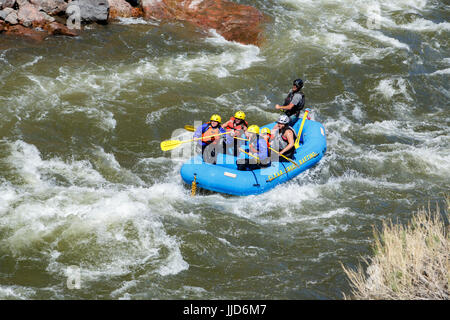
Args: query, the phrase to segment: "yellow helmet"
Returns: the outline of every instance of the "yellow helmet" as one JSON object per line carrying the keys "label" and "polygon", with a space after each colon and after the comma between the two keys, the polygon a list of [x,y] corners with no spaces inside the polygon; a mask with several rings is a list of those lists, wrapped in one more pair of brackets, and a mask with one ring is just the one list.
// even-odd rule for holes
{"label": "yellow helmet", "polygon": [[237,119],[245,120],[245,113],[242,111],[237,111],[234,116]]}
{"label": "yellow helmet", "polygon": [[259,134],[260,131],[259,126],[255,125],[252,125],[248,127],[247,132],[258,134]]}
{"label": "yellow helmet", "polygon": [[271,130],[269,128],[265,127],[261,130],[261,134],[270,134],[271,132]]}
{"label": "yellow helmet", "polygon": [[220,123],[221,123],[221,116],[220,116],[216,114],[215,114],[211,116],[210,121],[216,121]]}

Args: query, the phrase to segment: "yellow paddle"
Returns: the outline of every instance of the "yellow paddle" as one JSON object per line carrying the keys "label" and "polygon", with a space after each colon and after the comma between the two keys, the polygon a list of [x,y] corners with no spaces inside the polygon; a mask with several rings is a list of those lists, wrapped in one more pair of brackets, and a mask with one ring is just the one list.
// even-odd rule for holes
{"label": "yellow paddle", "polygon": [[240,148],[239,150],[244,153],[258,160],[259,161],[260,161],[259,157],[256,156],[249,153],[248,153],[242,149]]}
{"label": "yellow paddle", "polygon": [[[268,147],[268,148],[284,158],[290,162],[295,165],[299,168],[299,166],[296,162],[280,153],[274,149],[270,147]],[[249,141],[248,139],[238,138],[240,137],[233,137],[236,139],[240,140]],[[245,154],[245,151],[244,152]]]}
{"label": "yellow paddle", "polygon": [[195,127],[190,125],[186,125],[185,124],[184,129],[188,131],[195,132]]}
{"label": "yellow paddle", "polygon": [[308,113],[309,113],[310,109],[306,108],[304,114],[302,121],[299,131],[297,135],[297,138],[295,142],[295,147],[296,149],[299,148],[299,144],[301,135],[306,118]]}
{"label": "yellow paddle", "polygon": [[298,167],[299,169],[300,167],[296,162],[280,153],[274,149],[270,147],[268,148],[273,151],[287,160]]}
{"label": "yellow paddle", "polygon": [[[284,158],[290,162],[295,165],[299,168],[299,166],[296,162],[280,153],[274,149],[270,147],[268,147],[268,148]],[[238,138],[240,137],[233,137],[236,139],[240,140],[249,141],[248,139]]]}
{"label": "yellow paddle", "polygon": [[202,137],[184,141],[176,140],[168,140],[161,142],[161,149],[164,151],[172,150],[173,149],[184,143],[186,143],[201,140],[205,138],[207,138],[228,134],[228,132],[224,132],[226,133],[221,133],[219,134]]}

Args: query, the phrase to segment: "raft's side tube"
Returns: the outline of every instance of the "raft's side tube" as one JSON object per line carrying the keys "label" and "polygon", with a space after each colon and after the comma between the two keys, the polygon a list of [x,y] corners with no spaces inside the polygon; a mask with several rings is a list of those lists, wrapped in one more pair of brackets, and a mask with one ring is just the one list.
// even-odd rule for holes
{"label": "raft's side tube", "polygon": [[259,185],[254,173],[251,171],[240,171],[236,169],[228,168],[207,163],[198,164],[198,158],[196,164],[192,159],[184,164],[181,169],[181,176],[186,183],[191,184],[196,175],[196,179],[197,187],[206,189],[217,192],[238,195],[244,195],[251,194],[248,192],[258,193]]}
{"label": "raft's side tube", "polygon": [[[326,141],[325,130],[322,124],[318,122],[307,120],[305,123],[302,134],[300,147],[296,150],[293,160],[298,164],[299,168],[290,162],[283,162],[286,168],[284,169],[280,166],[280,170],[276,171],[275,175],[269,175],[268,177],[263,174],[258,176],[259,183],[262,187],[264,192],[271,189],[277,185],[285,182],[295,177],[304,171],[314,166],[323,156],[326,151]],[[292,129],[298,130],[299,126],[298,122]],[[270,124],[272,128],[274,124]],[[304,139],[306,143],[302,143]],[[278,164],[276,161],[274,165]]]}

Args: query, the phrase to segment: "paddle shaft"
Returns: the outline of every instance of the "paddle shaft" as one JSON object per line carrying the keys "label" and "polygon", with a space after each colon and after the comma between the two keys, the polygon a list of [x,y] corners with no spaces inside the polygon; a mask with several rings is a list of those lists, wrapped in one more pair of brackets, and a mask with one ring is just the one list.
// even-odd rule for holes
{"label": "paddle shaft", "polygon": [[207,138],[218,136],[226,134],[228,134],[228,132],[224,132],[224,133],[217,134],[203,137],[192,139],[194,141],[201,140]]}
{"label": "paddle shaft", "polygon": [[[290,162],[295,165],[299,168],[299,166],[296,162],[291,159],[280,153],[276,150],[270,147],[268,147],[268,148],[276,153]],[[236,139],[245,141],[249,141],[248,139],[238,138],[240,137],[233,137]]]}
{"label": "paddle shaft", "polygon": [[298,167],[299,169],[299,165],[296,162],[291,159],[280,153],[274,149],[270,147],[268,148],[273,151],[287,160]]}
{"label": "paddle shaft", "polygon": [[209,138],[222,135],[227,134],[228,134],[228,132],[224,132],[226,133],[223,133],[207,136],[202,137],[189,140],[184,141],[180,141],[180,144],[190,142],[201,140],[207,138]]}
{"label": "paddle shaft", "polygon": [[256,156],[249,153],[248,153],[242,149],[240,148],[239,150],[244,153],[258,160],[259,161],[260,161],[259,157]]}
{"label": "paddle shaft", "polygon": [[176,140],[167,140],[162,142],[161,144],[161,148],[163,151],[167,151],[175,148],[184,143],[186,143],[201,140],[207,138],[209,138],[226,134],[228,134],[228,132],[224,132],[224,133],[217,134],[203,137],[192,139],[184,141]]}
{"label": "paddle shaft", "polygon": [[[280,153],[274,149],[270,147],[268,148],[273,151],[287,160],[293,164],[295,164],[299,169],[299,165],[296,162],[291,159]],[[184,128],[189,131],[195,131],[195,128],[193,126],[185,125]],[[232,138],[239,140],[248,141],[250,140],[238,137],[234,137]],[[307,112],[306,113],[307,115]]]}
{"label": "paddle shaft", "polygon": [[299,148],[299,144],[301,135],[306,118],[308,113],[309,113],[310,109],[305,109],[305,112],[302,121],[299,131],[297,135],[297,138],[295,142],[295,147],[296,149]]}

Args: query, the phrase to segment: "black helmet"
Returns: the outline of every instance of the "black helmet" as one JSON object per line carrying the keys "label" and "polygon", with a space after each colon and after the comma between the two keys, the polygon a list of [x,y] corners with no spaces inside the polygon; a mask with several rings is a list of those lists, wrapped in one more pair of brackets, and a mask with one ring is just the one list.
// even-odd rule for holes
{"label": "black helmet", "polygon": [[303,80],[301,79],[297,79],[293,81],[293,86],[294,84],[297,88],[301,89],[303,86]]}

